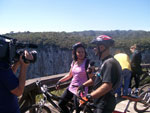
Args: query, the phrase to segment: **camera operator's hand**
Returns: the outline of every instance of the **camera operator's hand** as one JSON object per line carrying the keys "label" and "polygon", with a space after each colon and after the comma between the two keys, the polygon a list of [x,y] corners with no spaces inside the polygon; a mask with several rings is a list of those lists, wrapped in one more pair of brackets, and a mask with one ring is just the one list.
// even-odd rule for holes
{"label": "camera operator's hand", "polygon": [[24,62],[23,58],[22,60],[23,54],[27,59],[32,60],[33,58],[32,54],[31,54],[27,51],[25,49],[24,53],[21,54],[19,59],[20,60],[16,62],[11,66],[13,67],[11,67],[14,73],[16,73],[19,66],[20,64],[22,68],[22,65],[24,69],[26,67],[30,64],[28,62],[28,64]]}
{"label": "camera operator's hand", "polygon": [[[24,54],[25,58],[29,60],[33,60],[33,58],[32,54],[31,54],[26,50],[25,49]],[[22,58],[21,60],[20,58],[21,63],[29,64],[30,63],[25,63]],[[21,56],[23,56],[22,54]],[[22,63],[22,61],[23,61],[23,62]]]}

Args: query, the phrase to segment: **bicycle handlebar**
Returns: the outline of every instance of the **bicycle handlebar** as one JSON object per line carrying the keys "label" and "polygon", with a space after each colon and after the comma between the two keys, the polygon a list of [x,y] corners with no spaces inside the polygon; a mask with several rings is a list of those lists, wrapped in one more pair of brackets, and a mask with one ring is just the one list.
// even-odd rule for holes
{"label": "bicycle handlebar", "polygon": [[84,95],[84,91],[78,91],[77,94],[78,94],[77,98],[80,100],[80,104],[83,105],[87,106],[91,108],[96,108],[96,106],[94,105],[95,104],[90,101],[92,100],[88,100],[85,96],[82,95]]}

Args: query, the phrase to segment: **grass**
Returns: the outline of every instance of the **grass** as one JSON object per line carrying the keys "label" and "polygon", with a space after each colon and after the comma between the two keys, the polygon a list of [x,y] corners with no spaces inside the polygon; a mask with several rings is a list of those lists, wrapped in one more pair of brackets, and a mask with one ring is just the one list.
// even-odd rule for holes
{"label": "grass", "polygon": [[[62,88],[64,89],[54,90],[56,91],[51,91],[51,93],[57,96],[61,96],[66,88]],[[44,97],[42,96],[44,95],[40,94],[36,96],[36,103],[37,103]]]}

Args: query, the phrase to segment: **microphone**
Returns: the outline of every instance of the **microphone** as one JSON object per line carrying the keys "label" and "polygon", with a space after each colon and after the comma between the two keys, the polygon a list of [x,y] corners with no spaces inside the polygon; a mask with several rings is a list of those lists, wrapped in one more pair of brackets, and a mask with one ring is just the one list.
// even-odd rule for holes
{"label": "microphone", "polygon": [[27,48],[25,47],[32,48],[37,48],[39,47],[35,44],[22,43],[17,43],[17,48]]}
{"label": "microphone", "polygon": [[37,48],[39,47],[35,44],[28,44],[28,47],[31,48]]}

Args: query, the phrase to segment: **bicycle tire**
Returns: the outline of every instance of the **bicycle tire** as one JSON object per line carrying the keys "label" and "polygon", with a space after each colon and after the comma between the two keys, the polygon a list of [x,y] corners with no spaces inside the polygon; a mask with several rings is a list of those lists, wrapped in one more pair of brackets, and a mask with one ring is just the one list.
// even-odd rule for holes
{"label": "bicycle tire", "polygon": [[95,113],[89,108],[87,108],[83,110],[83,113]]}
{"label": "bicycle tire", "polygon": [[150,84],[146,84],[140,88],[138,94],[139,95],[143,92],[145,92],[149,90],[150,90]]}
{"label": "bicycle tire", "polygon": [[87,102],[85,105],[85,103],[81,105],[80,108],[81,108],[81,112],[86,113],[94,113],[94,112],[90,106],[91,105],[87,105]]}
{"label": "bicycle tire", "polygon": [[[33,112],[35,112],[35,113],[51,113],[51,111],[50,108],[47,107],[47,106],[42,106],[42,109],[39,107],[39,105],[32,105],[32,106],[28,106],[28,107],[26,107],[21,110],[21,113],[30,113],[31,110],[31,113]],[[41,111],[41,110],[43,110]]]}
{"label": "bicycle tire", "polygon": [[147,100],[150,99],[150,91],[147,91],[142,93],[138,96],[142,99],[139,101],[134,103],[134,110],[137,112],[143,112],[147,110],[149,107],[150,109],[150,101]]}

